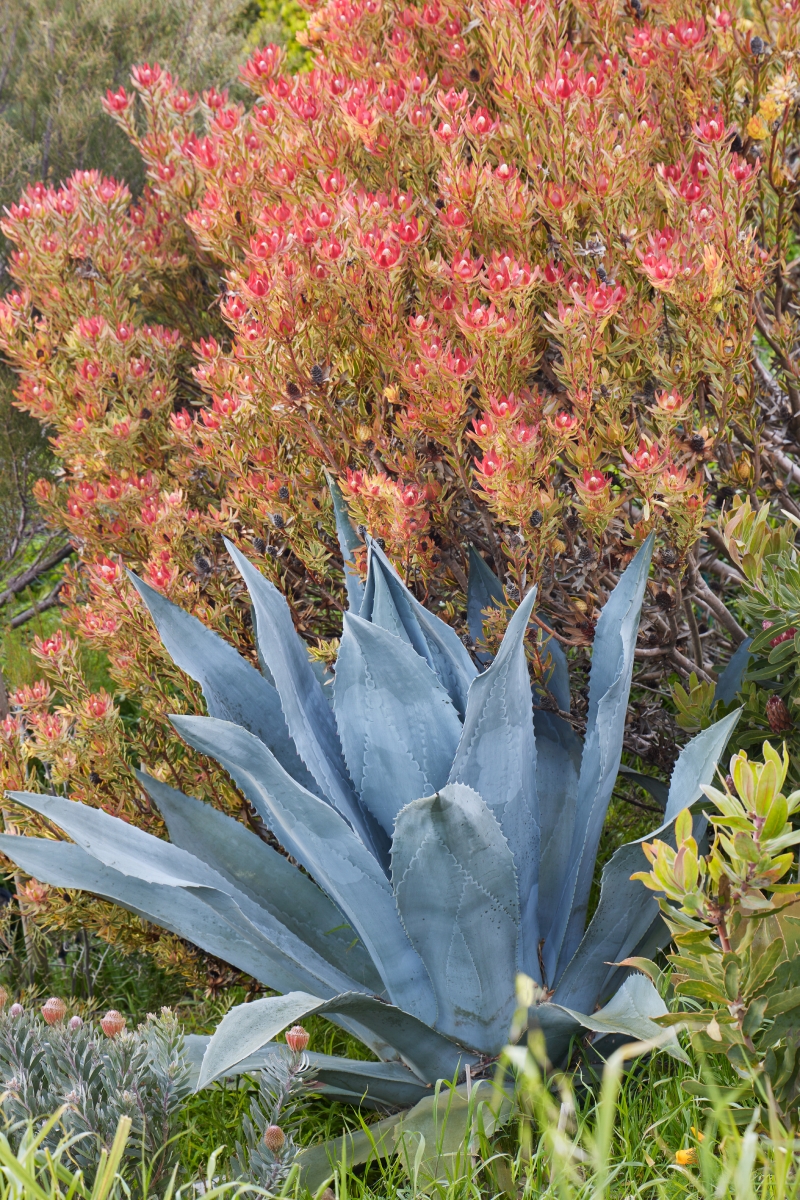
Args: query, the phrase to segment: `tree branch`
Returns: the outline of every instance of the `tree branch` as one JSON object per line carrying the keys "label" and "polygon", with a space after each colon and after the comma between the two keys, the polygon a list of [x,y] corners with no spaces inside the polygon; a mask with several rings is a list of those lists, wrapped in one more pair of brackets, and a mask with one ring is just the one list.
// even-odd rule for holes
{"label": "tree branch", "polygon": [[59,595],[64,580],[60,580],[43,600],[34,603],[34,605],[13,617],[7,627],[14,630],[41,613],[59,604]]}
{"label": "tree branch", "polygon": [[4,590],[0,594],[0,608],[8,603],[13,597],[26,588],[53,567],[74,553],[74,547],[68,543],[47,557],[35,562],[30,566],[11,579]]}

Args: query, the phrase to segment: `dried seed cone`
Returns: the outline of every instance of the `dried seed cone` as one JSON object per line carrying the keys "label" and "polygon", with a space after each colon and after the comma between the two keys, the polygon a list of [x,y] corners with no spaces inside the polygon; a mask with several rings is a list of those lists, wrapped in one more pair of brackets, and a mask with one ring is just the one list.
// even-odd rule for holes
{"label": "dried seed cone", "polygon": [[773,694],[766,702],[766,714],[772,733],[779,733],[791,730],[793,725],[788,709],[782,697]]}
{"label": "dried seed cone", "polygon": [[310,1036],[306,1030],[300,1025],[295,1025],[286,1032],[285,1037],[286,1044],[293,1053],[298,1053],[304,1051],[309,1044]]}
{"label": "dried seed cone", "polygon": [[125,1030],[126,1024],[125,1018],[116,1010],[109,1010],[101,1020],[100,1024],[103,1031],[109,1038],[114,1038]]}
{"label": "dried seed cone", "polygon": [[0,987],[0,1011],[5,1008],[8,999],[8,995],[5,988]]}
{"label": "dried seed cone", "polygon": [[269,1125],[265,1130],[263,1138],[264,1143],[273,1154],[277,1154],[282,1148],[285,1142],[285,1137],[284,1133],[280,1127],[276,1125]]}
{"label": "dried seed cone", "polygon": [[60,997],[50,997],[43,1006],[41,1011],[45,1022],[49,1025],[53,1025],[63,1020],[66,1014],[67,1007],[65,1002]]}

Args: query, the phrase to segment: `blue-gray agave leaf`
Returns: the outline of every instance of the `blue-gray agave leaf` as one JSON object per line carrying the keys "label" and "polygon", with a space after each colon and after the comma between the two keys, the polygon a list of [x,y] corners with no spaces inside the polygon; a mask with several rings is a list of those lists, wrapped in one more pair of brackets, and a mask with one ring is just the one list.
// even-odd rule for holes
{"label": "blue-gray agave leaf", "polygon": [[347,772],[333,714],[310,664],[306,647],[295,631],[288,605],[281,593],[226,539],[226,546],[248,587],[256,618],[256,636],[264,658],[273,676],[290,732],[300,755],[324,794],[339,812],[343,814],[365,844],[379,861],[386,862],[388,843],[374,820],[360,805]]}
{"label": "blue-gray agave leaf", "polygon": [[558,915],[565,870],[571,845],[575,806],[581,766],[582,742],[566,719],[547,711],[535,710],[534,727],[537,748],[536,771],[537,792],[540,798],[540,853],[538,909],[540,935],[546,945]]}
{"label": "blue-gray agave leaf", "polygon": [[379,614],[382,624],[387,618],[389,597],[395,608],[390,621],[400,623],[413,647],[425,660],[437,676],[448,694],[458,714],[463,718],[466,707],[469,685],[478,672],[460,639],[453,629],[420,604],[403,582],[386,556],[374,541],[370,541],[368,572],[364,599],[359,616],[366,620],[375,621],[376,581],[379,574],[385,587],[381,591]]}
{"label": "blue-gray agave leaf", "polygon": [[545,970],[549,978],[557,981],[576,949],[583,935],[596,854],[608,805],[619,768],[641,606],[649,569],[654,537],[652,533],[640,548],[603,608],[595,632],[589,690],[589,708],[571,846],[557,921],[543,950]]}
{"label": "blue-gray agave leaf", "polygon": [[462,784],[449,784],[436,795],[411,802],[398,816],[393,842],[392,869],[395,894],[403,923],[431,978],[438,1003],[438,1028],[461,1042],[490,1054],[498,1053],[505,1040],[514,1005],[513,997],[519,925],[519,907],[513,857],[497,821],[478,794]]}
{"label": "blue-gray agave leaf", "polygon": [[286,995],[263,998],[230,1010],[218,1027],[205,1053],[198,1083],[199,1088],[227,1074],[246,1058],[256,1053],[288,1025],[315,1013],[349,1015],[382,1036],[398,1048],[402,1057],[420,1079],[433,1082],[441,1078],[452,1078],[466,1063],[475,1064],[477,1056],[463,1050],[434,1029],[394,1007],[359,993],[344,994],[324,1001],[313,995],[297,991]]}
{"label": "blue-gray agave leaf", "polygon": [[631,878],[633,873],[649,869],[641,844],[656,837],[674,844],[673,825],[678,812],[701,799],[702,786],[712,782],[716,764],[730,737],[740,714],[741,709],[696,735],[682,750],[673,770],[664,824],[646,837],[622,846],[603,869],[599,903],[577,950],[562,976],[555,992],[554,1001],[589,1013],[597,999],[606,1000],[621,982],[621,971],[616,965],[622,958],[632,956],[641,944],[646,943],[652,952],[669,940],[668,930],[661,918],[656,897]]}
{"label": "blue-gray agave leaf", "polygon": [[[426,1084],[400,1062],[371,1062],[306,1051],[305,1056],[309,1062],[313,1079],[324,1097],[367,1107],[407,1108],[432,1091],[430,1084]],[[281,1043],[269,1042],[225,1072],[227,1077],[245,1074],[254,1075],[286,1052]],[[193,1074],[193,1086],[197,1085],[203,1057],[210,1041],[208,1035],[185,1035],[184,1043]],[[328,1014],[329,1019],[344,1026],[346,1019]]]}
{"label": "blue-gray agave leaf", "polygon": [[307,870],[349,920],[370,955],[393,1002],[423,1020],[435,1021],[435,1004],[431,985],[424,967],[402,928],[387,878],[371,854],[338,812],[298,785],[284,770],[263,744],[242,728],[208,718],[174,715],[171,723],[192,747],[216,759],[225,768],[287,851]]}
{"label": "blue-gray agave leaf", "polygon": [[337,535],[344,564],[345,583],[349,607],[352,612],[358,613],[362,605],[364,594],[364,585],[353,563],[353,553],[363,545],[350,520],[344,498],[336,481],[326,473],[326,479],[333,503]]}
{"label": "blue-gray agave leaf", "polygon": [[[265,908],[253,901],[205,862],[177,846],[149,834],[107,813],[60,797],[28,793],[9,793],[16,801],[48,818],[91,855],[108,867],[150,883],[171,885],[177,888],[204,887],[232,898],[244,915],[278,952],[299,965],[317,987],[335,990],[354,986],[355,982],[345,971],[325,960]],[[252,735],[242,730],[243,735],[260,747],[266,756],[270,752]],[[335,817],[333,810],[314,797],[314,801]],[[199,721],[215,721],[211,718],[194,718]]]}
{"label": "blue-gray agave leaf", "polygon": [[[467,619],[469,631],[472,641],[476,643],[483,637],[483,611],[489,608],[506,609],[508,606],[500,581],[474,548],[470,545],[469,554],[469,568],[467,602]],[[480,657],[488,661],[492,657],[484,652]]]}
{"label": "blue-gray agave leaf", "polygon": [[167,825],[171,843],[205,862],[247,896],[269,912],[299,938],[339,970],[374,993],[382,992],[383,985],[371,959],[341,912],[312,880],[242,824],[208,804],[187,796],[142,772],[135,772],[139,781],[155,803]]}
{"label": "blue-gray agave leaf", "polygon": [[261,739],[291,775],[311,791],[322,794],[299,754],[289,734],[278,691],[231,646],[196,618],[174,604],[131,572],[127,573],[147,606],[163,643],[175,663],[202,687],[209,715],[241,725]]}
{"label": "blue-gray agave leaf", "polygon": [[631,782],[647,791],[661,808],[665,811],[669,791],[668,786],[658,779],[632,769],[623,764],[619,769],[619,774]]}
{"label": "blue-gray agave leaf", "polygon": [[409,801],[432,793],[446,782],[462,729],[459,718],[448,696],[435,674],[408,642],[378,626],[347,613],[345,617],[334,683],[334,709],[348,769],[362,801],[390,837],[398,811]]}
{"label": "blue-gray agave leaf", "polygon": [[518,885],[518,904],[520,915],[520,969],[540,982],[538,896],[540,848],[539,802],[536,783],[536,745],[534,734],[531,689],[524,644],[525,635],[536,595],[533,588],[515,611],[493,663],[471,686],[461,740],[450,773],[449,782],[465,784],[479,794],[495,817],[513,853]]}
{"label": "blue-gray agave leaf", "polygon": [[571,706],[568,660],[564,651],[558,640],[555,636],[551,636],[543,643],[542,652],[549,654],[551,661],[551,666],[545,682],[548,690],[556,701],[560,710],[569,714]]}
{"label": "blue-gray agave leaf", "polygon": [[42,838],[0,835],[0,849],[24,871],[54,887],[86,891],[115,903],[145,920],[151,921],[237,968],[270,987],[290,990],[312,986],[309,976],[299,965],[287,962],[283,956],[265,954],[262,945],[256,946],[240,931],[235,931],[195,895],[174,886],[152,884],[106,867],[77,845]]}
{"label": "blue-gray agave leaf", "polygon": [[732,703],[742,686],[743,678],[749,662],[752,638],[745,638],[734,652],[726,666],[720,674],[716,684],[714,699],[726,706]]}

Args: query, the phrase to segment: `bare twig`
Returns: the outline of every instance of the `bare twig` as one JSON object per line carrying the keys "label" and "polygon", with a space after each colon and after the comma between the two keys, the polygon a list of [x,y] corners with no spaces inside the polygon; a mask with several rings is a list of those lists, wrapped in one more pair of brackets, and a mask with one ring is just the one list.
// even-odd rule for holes
{"label": "bare twig", "polygon": [[39,614],[59,604],[59,594],[63,585],[63,581],[59,581],[44,599],[35,603],[29,608],[14,616],[8,623],[8,628],[14,629],[19,627]]}
{"label": "bare twig", "polygon": [[44,559],[38,559],[26,569],[13,577],[0,594],[0,607],[4,606],[16,595],[24,590],[49,570],[74,553],[74,547],[68,543]]}

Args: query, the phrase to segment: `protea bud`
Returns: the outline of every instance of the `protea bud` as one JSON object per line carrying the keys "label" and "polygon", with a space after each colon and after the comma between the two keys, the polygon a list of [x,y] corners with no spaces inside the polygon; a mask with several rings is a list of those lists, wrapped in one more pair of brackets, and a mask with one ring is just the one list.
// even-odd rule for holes
{"label": "protea bud", "polygon": [[45,1022],[49,1025],[53,1025],[63,1020],[66,1013],[66,1004],[60,997],[50,997],[43,1006],[41,1011]]}
{"label": "protea bud", "polygon": [[766,714],[772,733],[779,733],[791,730],[793,725],[788,709],[782,697],[778,695],[771,695],[767,701],[766,706]]}
{"label": "protea bud", "polygon": [[83,1026],[83,1021],[81,1017],[75,1014],[68,1022],[68,1029],[75,1032]]}
{"label": "protea bud", "polygon": [[0,987],[0,1011],[5,1008],[7,1002],[8,996],[4,987]]}
{"label": "protea bud", "polygon": [[305,1050],[309,1043],[310,1036],[306,1030],[300,1025],[295,1025],[286,1032],[285,1037],[286,1044],[293,1053],[299,1053]]}
{"label": "protea bud", "polygon": [[264,1143],[273,1154],[277,1154],[282,1148],[285,1142],[285,1134],[279,1126],[275,1125],[269,1125],[265,1130],[263,1138]]}
{"label": "protea bud", "polygon": [[12,1017],[17,1017],[23,1014],[24,1009],[22,1005],[18,1003],[14,1003],[10,1008],[9,1012]]}
{"label": "protea bud", "polygon": [[126,1024],[125,1018],[116,1010],[109,1010],[101,1020],[100,1024],[103,1031],[108,1038],[114,1038],[125,1030]]}

